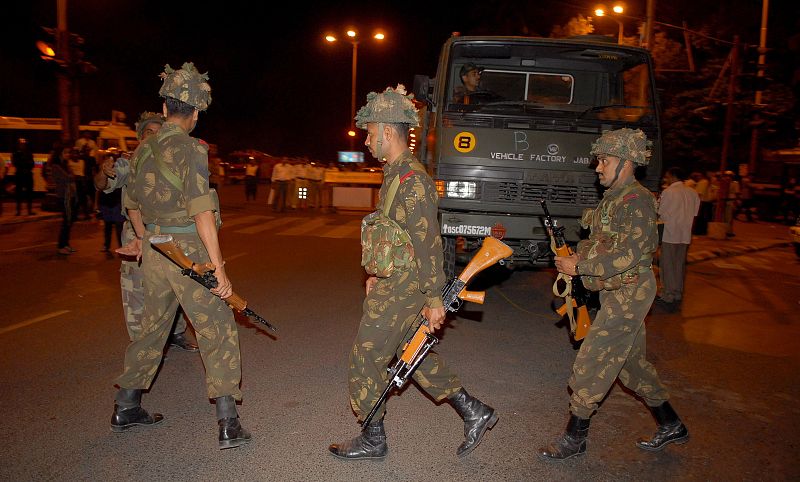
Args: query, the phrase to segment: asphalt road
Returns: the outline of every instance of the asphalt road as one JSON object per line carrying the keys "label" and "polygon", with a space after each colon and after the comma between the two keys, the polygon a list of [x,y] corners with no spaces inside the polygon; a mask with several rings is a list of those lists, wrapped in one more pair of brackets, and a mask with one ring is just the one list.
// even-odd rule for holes
{"label": "asphalt road", "polygon": [[0,436],[4,440],[0,480],[447,480],[798,480],[796,433],[800,430],[799,357],[795,341],[800,334],[798,261],[789,247],[692,264],[688,275],[686,300],[680,314],[652,314],[647,323],[649,354],[691,433],[691,442],[652,455],[633,446],[637,438],[654,432],[655,424],[641,403],[616,385],[591,423],[588,454],[559,464],[537,460],[536,449],[562,431],[568,416],[567,382],[576,348],[550,309],[553,272],[495,269],[481,276],[471,288],[487,290],[485,305],[467,305],[448,324],[437,347],[470,392],[498,409],[500,421],[470,456],[459,460],[454,453],[463,437],[463,424],[449,404],[436,406],[414,385],[390,399],[386,423],[391,454],[383,461],[349,462],[333,458],[326,450],[329,443],[354,436],[359,429],[347,403],[347,358],[360,316],[364,276],[359,266],[358,215],[273,214],[259,204],[227,206],[221,239],[234,289],[280,330],[275,336],[245,320],[240,320],[244,400],[239,414],[254,438],[249,446],[219,452],[213,406],[206,399],[200,355],[171,350],[143,406],[165,414],[166,421],[157,427],[115,434],[110,431],[115,377],[120,374],[127,340],[119,298],[118,259],[98,252],[103,242],[99,224],[79,221],[72,236],[76,254],[61,257],[55,253],[58,220],[0,227],[0,268],[3,274],[3,313],[0,317],[0,403],[3,409]]}

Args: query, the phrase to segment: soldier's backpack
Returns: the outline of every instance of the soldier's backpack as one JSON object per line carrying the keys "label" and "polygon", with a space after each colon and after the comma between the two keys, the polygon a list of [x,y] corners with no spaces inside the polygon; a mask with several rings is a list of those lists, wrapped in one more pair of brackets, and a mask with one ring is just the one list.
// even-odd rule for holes
{"label": "soldier's backpack", "polygon": [[387,192],[386,198],[382,200],[381,204],[378,209],[363,218],[361,227],[362,265],[368,274],[383,278],[389,277],[397,269],[402,269],[410,267],[414,259],[414,251],[409,234],[387,215],[391,206],[400,183],[399,176],[395,176]]}

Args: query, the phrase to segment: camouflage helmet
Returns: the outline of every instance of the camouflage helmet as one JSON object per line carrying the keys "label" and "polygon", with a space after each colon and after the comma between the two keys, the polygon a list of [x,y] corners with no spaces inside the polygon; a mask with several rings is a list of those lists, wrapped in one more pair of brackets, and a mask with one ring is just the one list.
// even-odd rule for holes
{"label": "camouflage helmet", "polygon": [[398,84],[396,88],[387,87],[383,93],[370,92],[367,96],[367,104],[360,108],[355,118],[357,128],[366,129],[366,123],[384,123],[407,124],[411,127],[419,127],[419,121],[417,113],[417,109],[412,101],[414,95],[407,95],[405,88],[402,84]]}
{"label": "camouflage helmet", "polygon": [[135,124],[135,129],[138,139],[140,140],[143,138],[144,130],[147,125],[151,123],[158,123],[159,125],[163,125],[164,119],[162,115],[154,112],[144,111],[146,112],[142,112],[139,118]]}
{"label": "camouflage helmet", "polygon": [[647,148],[652,146],[652,141],[649,141],[643,131],[639,129],[622,128],[616,130],[604,131],[602,135],[598,140],[591,145],[591,155],[604,154],[610,155],[618,157],[622,160],[629,160],[635,164],[645,166],[649,163],[649,158],[652,152]]}
{"label": "camouflage helmet", "polygon": [[163,84],[159,91],[159,95],[164,98],[173,98],[188,104],[200,111],[205,111],[211,102],[210,87],[208,83],[209,78],[207,73],[201,75],[192,62],[185,62],[179,71],[172,69],[168,63],[165,67],[165,71],[159,75],[163,79]]}

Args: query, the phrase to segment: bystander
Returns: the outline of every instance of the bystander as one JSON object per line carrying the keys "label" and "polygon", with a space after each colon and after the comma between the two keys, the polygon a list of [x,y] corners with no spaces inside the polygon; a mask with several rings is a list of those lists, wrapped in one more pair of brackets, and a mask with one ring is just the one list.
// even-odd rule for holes
{"label": "bystander", "polygon": [[686,256],[691,242],[693,222],[699,211],[700,199],[695,190],[685,185],[685,173],[681,168],[673,167],[666,171],[664,178],[667,187],[661,194],[658,209],[658,215],[664,226],[659,265],[662,289],[661,295],[655,298],[655,305],[669,312],[673,312],[678,310],[682,301],[685,275]]}

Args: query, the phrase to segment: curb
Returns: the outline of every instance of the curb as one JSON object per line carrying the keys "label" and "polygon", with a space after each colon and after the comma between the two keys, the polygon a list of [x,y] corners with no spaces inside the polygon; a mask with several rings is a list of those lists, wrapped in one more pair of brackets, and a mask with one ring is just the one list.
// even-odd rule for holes
{"label": "curb", "polygon": [[792,246],[792,241],[777,241],[772,243],[755,245],[751,244],[717,248],[709,250],[698,251],[687,255],[687,264],[695,263],[717,258],[735,256],[750,252],[759,251],[777,247]]}

